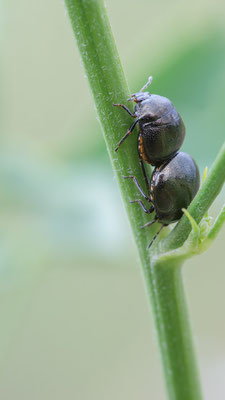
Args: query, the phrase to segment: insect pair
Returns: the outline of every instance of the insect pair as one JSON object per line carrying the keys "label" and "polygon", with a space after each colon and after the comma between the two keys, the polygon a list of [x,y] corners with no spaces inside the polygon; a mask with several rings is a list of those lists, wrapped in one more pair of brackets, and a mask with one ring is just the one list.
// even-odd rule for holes
{"label": "insect pair", "polygon": [[[155,211],[155,218],[142,227],[145,228],[157,222],[162,224],[159,230],[153,238],[148,247],[150,247],[162,229],[164,227],[179,220],[183,213],[181,208],[187,208],[198,191],[200,183],[199,172],[198,168],[195,162],[188,154],[178,151],[183,143],[185,135],[185,127],[181,117],[168,98],[153,94],[143,91],[151,84],[152,78],[151,76],[148,81],[140,91],[132,95],[128,100],[136,102],[133,114],[124,104],[113,104],[114,106],[121,107],[130,114],[135,120],[118,144],[115,150],[117,152],[122,143],[129,137],[137,124],[139,125],[139,129],[137,145],[138,155],[146,186],[147,194],[141,188],[135,176],[129,176],[125,177],[133,180],[143,198],[151,205],[147,209],[141,200],[133,200],[132,203],[138,203],[142,208],[145,213],[150,214]],[[145,163],[152,164],[155,168],[150,179],[146,171]]]}

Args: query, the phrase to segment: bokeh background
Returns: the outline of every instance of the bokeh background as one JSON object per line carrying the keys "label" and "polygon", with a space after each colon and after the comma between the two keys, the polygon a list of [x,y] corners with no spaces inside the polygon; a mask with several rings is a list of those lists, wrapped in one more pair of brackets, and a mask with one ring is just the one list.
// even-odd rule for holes
{"label": "bokeh background", "polygon": [[[52,0],[9,0],[1,2],[2,60],[0,175],[0,371],[0,399],[14,400],[109,399],[143,399],[165,400],[165,394],[154,330],[146,300],[136,251],[112,171],[88,86],[84,74],[63,2]],[[202,174],[205,166],[210,167],[224,140],[225,72],[225,14],[223,1],[152,1],[106,0],[106,6],[127,78],[132,92],[137,91],[146,81],[150,74],[154,76],[151,91],[169,97],[182,115],[188,130],[183,150],[189,152],[198,162]],[[225,340],[224,295],[225,275],[224,249],[225,229],[208,252],[185,263],[184,275],[201,371],[205,399],[225,399]],[[211,215],[216,215],[225,197],[224,191],[212,207]]]}

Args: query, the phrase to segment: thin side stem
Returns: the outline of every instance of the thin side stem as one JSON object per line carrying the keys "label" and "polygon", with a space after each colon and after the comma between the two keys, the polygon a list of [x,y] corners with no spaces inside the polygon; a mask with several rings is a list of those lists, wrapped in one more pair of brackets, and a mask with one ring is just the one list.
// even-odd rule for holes
{"label": "thin side stem", "polygon": [[208,235],[207,239],[213,241],[216,237],[221,229],[224,223],[225,219],[225,206],[224,204],[217,218],[216,219],[214,224]]}
{"label": "thin side stem", "polygon": [[[192,202],[188,208],[188,211],[198,224],[204,216],[216,197],[217,197],[223,186],[225,179],[225,143],[224,143],[216,159],[213,164],[210,172],[201,188]],[[187,238],[191,230],[191,225],[187,217],[184,215],[175,227],[171,232],[160,244],[158,251],[161,252],[166,252],[179,247],[183,245],[184,242]]]}

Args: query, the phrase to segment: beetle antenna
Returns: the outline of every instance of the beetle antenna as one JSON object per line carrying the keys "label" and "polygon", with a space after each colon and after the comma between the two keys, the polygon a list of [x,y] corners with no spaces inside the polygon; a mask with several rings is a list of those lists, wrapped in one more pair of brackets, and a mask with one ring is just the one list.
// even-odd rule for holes
{"label": "beetle antenna", "polygon": [[145,84],[139,92],[143,92],[151,83],[153,78],[151,75],[148,79],[147,83]]}

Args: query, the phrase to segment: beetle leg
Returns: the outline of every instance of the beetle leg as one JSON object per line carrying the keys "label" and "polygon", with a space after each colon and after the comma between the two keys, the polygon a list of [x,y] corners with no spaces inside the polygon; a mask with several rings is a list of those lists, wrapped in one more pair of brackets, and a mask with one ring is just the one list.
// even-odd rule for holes
{"label": "beetle leg", "polygon": [[146,184],[148,196],[150,196],[150,187],[146,172],[144,164],[143,159],[139,159],[141,166],[144,177],[145,182]]}
{"label": "beetle leg", "polygon": [[154,211],[154,207],[152,206],[148,209],[146,209],[146,208],[141,200],[137,199],[139,200],[134,200],[129,202],[132,203],[137,203],[141,206],[143,210],[146,214],[150,214]]}
{"label": "beetle leg", "polygon": [[143,159],[141,148],[141,133],[139,133],[138,138],[138,151],[139,161],[141,165],[142,170],[144,177],[145,182],[147,189],[148,196],[150,196],[150,187],[149,182],[147,176],[147,175],[144,164]]}
{"label": "beetle leg", "polygon": [[164,224],[162,224],[160,228],[153,238],[152,239],[148,246],[147,245],[147,249],[149,249],[159,234],[164,227],[168,225]]}
{"label": "beetle leg", "polygon": [[120,141],[117,146],[115,150],[116,153],[121,145],[125,140],[132,132],[136,125],[139,120],[137,118],[137,120],[133,122],[133,123],[127,132],[124,136]]}
{"label": "beetle leg", "polygon": [[113,106],[120,107],[124,109],[124,110],[128,112],[128,113],[131,117],[136,118],[136,114],[131,112],[128,108],[129,107],[124,106],[126,105],[120,104],[113,104]]}
{"label": "beetle leg", "polygon": [[159,220],[158,219],[156,216],[153,220],[140,227],[142,229],[144,229],[152,225]]}
{"label": "beetle leg", "polygon": [[136,177],[131,175],[129,176],[123,176],[124,179],[132,179],[138,189],[141,194],[145,199],[146,200],[149,202],[152,202],[150,198],[144,193],[138,182]]}

